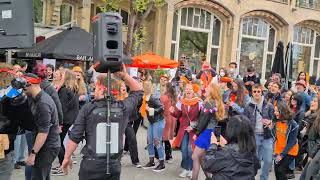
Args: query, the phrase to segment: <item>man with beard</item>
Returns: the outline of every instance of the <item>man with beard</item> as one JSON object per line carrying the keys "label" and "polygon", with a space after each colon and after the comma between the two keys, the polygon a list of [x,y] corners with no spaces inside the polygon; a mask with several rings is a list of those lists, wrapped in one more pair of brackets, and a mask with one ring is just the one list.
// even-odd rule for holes
{"label": "man with beard", "polygon": [[32,179],[43,180],[50,180],[50,175],[51,165],[54,160],[57,156],[61,146],[59,134],[59,125],[58,114],[56,106],[54,102],[50,96],[41,89],[40,84],[41,80],[38,76],[28,73],[23,76],[24,80],[25,78],[26,84],[24,88],[25,92],[30,99],[30,103],[31,111],[34,117],[34,121],[36,126],[33,132],[34,138],[34,142],[33,147],[31,153],[28,158],[26,164],[32,166]]}

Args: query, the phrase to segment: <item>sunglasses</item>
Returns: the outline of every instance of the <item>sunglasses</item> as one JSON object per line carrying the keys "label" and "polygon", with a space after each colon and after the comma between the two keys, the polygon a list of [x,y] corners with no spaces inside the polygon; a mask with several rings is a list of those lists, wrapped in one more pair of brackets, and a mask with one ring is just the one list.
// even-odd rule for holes
{"label": "sunglasses", "polygon": [[253,93],[261,93],[263,91],[258,90],[260,91],[255,91],[254,89]]}

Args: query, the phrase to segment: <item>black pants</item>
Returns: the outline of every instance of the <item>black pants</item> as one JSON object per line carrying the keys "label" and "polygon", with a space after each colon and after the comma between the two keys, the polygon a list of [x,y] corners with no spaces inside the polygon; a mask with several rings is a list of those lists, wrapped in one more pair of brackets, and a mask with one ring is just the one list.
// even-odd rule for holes
{"label": "black pants", "polygon": [[136,135],[134,129],[132,125],[128,124],[128,125],[125,131],[125,136],[126,136],[125,140],[125,144],[127,147],[130,153],[131,160],[133,164],[139,163],[138,152],[137,142]]}
{"label": "black pants", "polygon": [[100,160],[95,160],[83,159],[80,165],[79,176],[79,180],[120,180],[121,169],[120,160],[110,160],[110,174],[106,174],[107,167],[106,164],[106,160],[102,159],[104,160],[98,159]]}
{"label": "black pants", "polygon": [[63,160],[64,158],[65,152],[65,148],[63,142],[65,137],[68,132],[68,131],[71,126],[72,125],[66,124],[64,124],[62,128],[62,132],[60,133],[61,147],[61,148],[59,152],[58,157],[60,165],[62,165]]}
{"label": "black pants", "polygon": [[36,165],[32,166],[32,170],[31,179],[34,180],[50,180],[50,175],[51,167],[52,163],[57,156],[59,152],[60,148],[48,149],[50,148],[42,148],[37,155],[35,160],[35,164]]}
{"label": "black pants", "polygon": [[171,145],[169,140],[163,141],[164,143],[165,152],[166,158],[165,156],[166,160],[168,160],[172,159],[172,150]]}
{"label": "black pants", "polygon": [[274,164],[274,168],[276,179],[277,180],[287,180],[287,176],[286,175],[289,169],[290,162],[291,163],[294,159],[295,157],[290,155],[286,155],[280,162]]}

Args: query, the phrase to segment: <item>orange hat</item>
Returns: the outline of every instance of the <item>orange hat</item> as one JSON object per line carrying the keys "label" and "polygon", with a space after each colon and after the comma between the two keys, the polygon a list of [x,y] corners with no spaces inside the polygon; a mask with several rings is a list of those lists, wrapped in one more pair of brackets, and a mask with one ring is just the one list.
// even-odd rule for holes
{"label": "orange hat", "polygon": [[221,77],[220,80],[220,82],[229,83],[233,81],[233,79],[228,77]]}
{"label": "orange hat", "polygon": [[82,69],[78,66],[74,66],[76,67],[73,67],[72,71],[75,72],[81,72],[82,74]]}

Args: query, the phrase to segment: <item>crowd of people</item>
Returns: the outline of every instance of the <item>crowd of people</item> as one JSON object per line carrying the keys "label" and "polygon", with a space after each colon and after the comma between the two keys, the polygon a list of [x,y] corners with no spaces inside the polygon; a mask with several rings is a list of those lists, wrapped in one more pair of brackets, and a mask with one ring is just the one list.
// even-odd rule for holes
{"label": "crowd of people", "polygon": [[[237,71],[237,63],[231,62],[227,68],[213,69],[206,61],[202,61],[202,70],[196,75],[192,74],[185,61],[180,60],[175,76],[171,77],[167,74],[162,74],[157,80],[142,68],[135,77],[130,77],[125,74],[116,74],[109,87],[105,83],[105,76],[96,72],[92,68],[87,72],[77,66],[70,69],[61,67],[56,69],[51,65],[38,64],[30,73],[26,73],[27,64],[23,63],[12,65],[2,64],[0,87],[2,102],[5,95],[14,99],[24,92],[10,88],[12,79],[23,76],[28,81],[24,91],[32,101],[22,102],[29,104],[23,108],[25,112],[30,111],[34,124],[20,122],[11,126],[19,126],[15,132],[9,132],[0,123],[0,134],[9,134],[9,143],[0,143],[0,149],[6,153],[2,159],[0,151],[0,179],[10,179],[10,167],[9,156],[13,156],[15,170],[25,166],[26,179],[47,179],[52,175],[67,175],[69,163],[78,163],[69,160],[78,144],[85,139],[85,143],[90,143],[95,136],[91,134],[86,122],[90,120],[93,109],[105,105],[99,101],[105,97],[106,88],[111,88],[113,102],[123,102],[123,106],[128,108],[123,117],[126,121],[121,126],[119,135],[125,135],[125,140],[120,142],[120,155],[123,147],[123,154],[129,153],[133,165],[138,168],[151,169],[155,172],[165,171],[166,165],[174,160],[172,150],[181,150],[181,172],[177,176],[194,180],[199,179],[199,171],[203,171],[207,179],[259,179],[268,180],[272,166],[277,180],[294,179],[297,172],[301,173],[300,180],[308,180],[320,178],[320,110],[318,86],[310,83],[305,72],[300,72],[297,79],[290,88],[285,87],[280,74],[274,73],[263,85],[253,66],[248,68],[243,78]],[[150,160],[144,163],[139,161],[138,143],[136,135],[140,125],[148,123],[146,148]],[[6,116],[22,121],[29,117],[14,113],[6,110],[10,105],[2,103],[0,121],[4,124]],[[90,179],[88,174],[95,173],[83,167],[80,171],[79,178]],[[86,146],[82,152],[86,157],[95,148]],[[59,160],[59,165],[52,167],[51,165],[56,156]],[[92,162],[88,159],[83,158],[88,165]],[[99,123],[97,119],[93,119],[89,122]],[[91,165],[97,169],[105,167]],[[5,161],[7,170],[2,169]],[[0,141],[7,138],[0,136]],[[42,122],[36,119],[47,119]],[[49,113],[50,118],[44,118]],[[260,174],[256,175],[260,168]]]}

